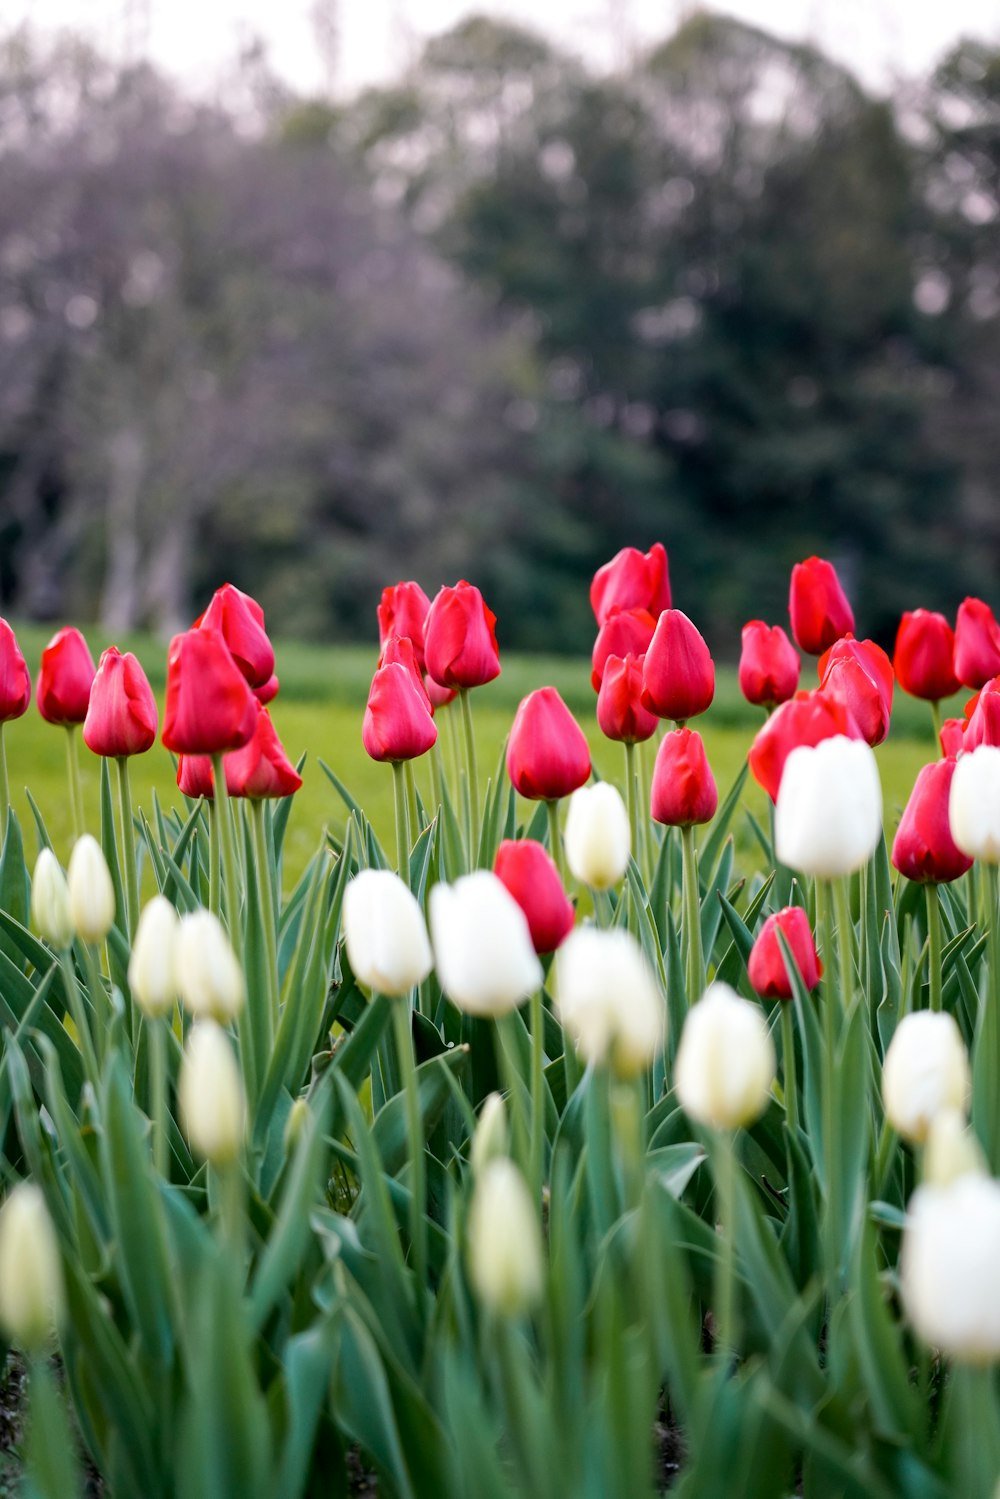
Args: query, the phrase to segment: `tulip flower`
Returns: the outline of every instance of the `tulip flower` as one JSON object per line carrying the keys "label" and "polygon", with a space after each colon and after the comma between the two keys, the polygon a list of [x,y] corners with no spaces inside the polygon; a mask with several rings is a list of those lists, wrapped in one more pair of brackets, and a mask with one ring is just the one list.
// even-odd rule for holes
{"label": "tulip flower", "polygon": [[417,900],[400,878],[389,870],[366,869],[359,872],[347,885],[344,896],[343,925],[347,955],[354,975],[374,991],[395,997],[405,996],[431,972],[432,954],[422,911]]}
{"label": "tulip flower", "polygon": [[520,1317],[541,1299],[544,1277],[542,1236],[538,1213],[524,1179],[510,1159],[498,1158],[489,1162],[478,1176],[469,1211],[468,1228],[468,1252],[469,1274],[476,1293],[485,1306],[501,1317]]}
{"label": "tulip flower", "polygon": [[782,863],[818,878],[831,879],[860,869],[876,850],[882,830],[882,802],[879,775],[873,752],[865,742],[836,735],[812,747],[800,746],[792,751],[785,764],[775,810],[775,841],[777,857]]}
{"label": "tulip flower", "polygon": [[41,1188],[33,1182],[23,1181],[15,1186],[0,1208],[0,1329],[6,1338],[31,1354],[41,1352],[63,1320],[65,1296],[62,1267],[55,1230]]}
{"label": "tulip flower", "polygon": [[442,587],[430,606],[425,620],[424,637],[425,664],[428,673],[440,686],[462,690],[486,684],[500,674],[500,663],[495,631],[496,617],[485,604],[480,590],[463,579],[455,587]]}
{"label": "tulip flower", "polygon": [[1000,627],[990,607],[982,600],[970,597],[965,599],[959,607],[956,620],[953,667],[959,682],[973,689],[981,688],[986,682],[1000,673]]}
{"label": "tulip flower", "polygon": [[104,941],[114,923],[115,909],[114,887],[105,857],[99,843],[87,833],[76,841],[70,857],[67,880],[71,923],[78,937],[84,942],[94,944]]}
{"label": "tulip flower", "polygon": [[378,664],[379,668],[395,663],[402,664],[412,678],[419,694],[425,702],[428,713],[433,713],[433,706],[422,675],[414,644],[408,637],[392,634],[383,642]]}
{"label": "tulip flower", "polygon": [[413,581],[404,581],[385,587],[377,611],[380,647],[384,647],[391,635],[407,637],[412,642],[414,654],[420,672],[425,670],[424,642],[424,630],[426,618],[430,605],[430,600],[419,584]]}
{"label": "tulip flower", "polygon": [[608,1066],[616,1077],[629,1078],[644,1073],[662,1047],[665,1029],[665,1004],[659,988],[636,939],[626,931],[580,927],[569,936],[557,954],[554,965],[554,995],[561,1021],[586,1063]]}
{"label": "tulip flower", "polygon": [[253,695],[262,706],[269,704],[277,695],[280,689],[280,683],[278,677],[272,674],[263,685],[251,688]]}
{"label": "tulip flower", "polygon": [[801,663],[798,655],[783,628],[778,625],[770,627],[762,620],[752,620],[743,626],[741,656],[739,666],[739,687],[745,699],[753,705],[773,707],[790,699],[798,687]]}
{"label": "tulip flower", "polygon": [[574,909],[566,894],[556,865],[543,845],[534,840],[525,838],[516,840],[505,839],[500,844],[494,864],[494,873],[518,904],[526,917],[534,949],[539,954],[556,951],[574,925]]}
{"label": "tulip flower", "polygon": [[643,609],[617,610],[609,616],[601,627],[593,648],[591,681],[594,690],[600,692],[606,663],[609,657],[623,657],[629,654],[640,658],[644,655],[655,632],[656,620],[651,613]]}
{"label": "tulip flower", "polygon": [[529,799],[555,801],[572,793],[588,780],[591,772],[590,752],[585,736],[557,690],[550,686],[535,690],[521,701],[513,722],[507,746],[507,769],[512,783],[519,794]]}
{"label": "tulip flower", "polygon": [[213,628],[220,632],[238,668],[251,688],[260,688],[268,684],[274,672],[275,661],[274,652],[265,630],[263,610],[257,601],[231,584],[226,583],[216,591],[208,608],[196,623],[195,628]]}
{"label": "tulip flower", "polygon": [[469,1164],[474,1177],[481,1175],[488,1164],[495,1159],[506,1157],[509,1151],[509,1135],[506,1106],[501,1093],[493,1092],[484,1100],[470,1145],[469,1154]]}
{"label": "tulip flower", "polygon": [[107,758],[118,758],[146,752],[155,741],[158,723],[157,709],[151,688],[143,668],[132,653],[121,653],[114,645],[103,652],[90,692],[89,704],[82,731],[84,742],[93,753]]}
{"label": "tulip flower", "polygon": [[971,1075],[967,1051],[954,1017],[949,1013],[920,1010],[906,1015],[898,1024],[885,1055],[882,1077],[882,1094],[886,1117],[899,1134],[915,1145],[924,1143],[932,1120],[941,1110],[952,1109],[964,1113],[968,1108],[971,1092]]}
{"label": "tulip flower", "polygon": [[302,778],[290,761],[283,747],[266,708],[258,705],[257,724],[253,737],[241,748],[226,755],[223,761],[228,794],[255,800],[265,798],[281,798],[292,794],[302,787]]}
{"label": "tulip flower", "polygon": [[839,638],[854,630],[854,616],[834,567],[829,561],[814,556],[794,565],[792,569],[789,598],[789,611],[792,633],[797,646],[806,654],[819,656]]}
{"label": "tulip flower", "polygon": [[205,755],[180,755],[178,759],[177,772],[177,784],[183,795],[193,799],[204,797],[209,800],[214,799],[214,774],[211,756]]}
{"label": "tulip flower", "polygon": [[449,885],[443,883],[433,886],[429,899],[430,926],[435,963],[442,988],[459,1010],[474,1015],[498,1018],[519,1006],[541,985],[543,973],[534,950],[528,923],[523,911],[498,878],[490,871],[478,870]]}
{"label": "tulip flower", "polygon": [[200,909],[183,915],[180,919],[174,954],[175,975],[180,998],[187,1011],[197,1018],[210,1017],[224,1023],[234,1019],[244,1007],[246,992],[243,974],[231,944],[219,920],[207,910]]}
{"label": "tulip flower", "polygon": [[904,1306],[920,1339],[956,1361],[976,1365],[992,1364],[1000,1358],[1000,1182],[974,1174],[967,1174],[944,1186],[921,1185],[909,1201],[901,1251],[900,1274]]}
{"label": "tulip flower", "polygon": [[607,738],[628,745],[648,740],[655,732],[658,720],[655,715],[642,705],[643,673],[644,658],[629,654],[622,658],[610,655],[605,663],[597,704],[597,716],[600,729]]}
{"label": "tulip flower", "polygon": [[156,895],[148,902],[140,915],[128,965],[129,988],[135,1002],[146,1016],[153,1019],[169,1014],[178,996],[178,986],[175,969],[175,957],[179,928],[179,919],[173,905],[163,895]]}
{"label": "tulip flower", "polygon": [[965,1175],[987,1176],[986,1162],[980,1146],[967,1121],[964,1110],[944,1107],[934,1113],[930,1119],[924,1146],[923,1163],[923,1181],[932,1186],[945,1186]]}
{"label": "tulip flower", "polygon": [[941,759],[925,766],[920,771],[896,832],[891,854],[892,865],[908,879],[918,882],[946,883],[957,879],[971,867],[973,860],[958,848],[952,835],[949,818],[950,791],[956,767],[955,759]]}
{"label": "tulip flower", "polygon": [[246,1133],[246,1102],[243,1085],[233,1049],[224,1030],[212,1020],[199,1020],[190,1028],[185,1045],[178,1080],[177,1095],[180,1114],[185,1133],[196,1155],[217,1167],[230,1165],[238,1155]]}
{"label": "tulip flower", "polygon": [[922,608],[903,613],[898,628],[892,664],[897,679],[902,689],[912,696],[932,702],[949,697],[959,690],[959,682],[954,670],[955,636],[947,620],[942,614]]}
{"label": "tulip flower", "polygon": [[814,746],[826,739],[839,735],[861,739],[860,731],[847,708],[818,691],[801,691],[776,710],[759,730],[747,755],[751,774],[773,801],[777,799],[785,764],[793,749],[803,746]]}
{"label": "tulip flower", "polygon": [[38,855],[33,874],[31,892],[31,917],[36,930],[55,950],[69,949],[73,936],[73,925],[70,912],[69,890],[65,876],[52,850],[44,847]]}
{"label": "tulip flower", "polygon": [[789,1000],[794,996],[778,932],[783,935],[805,988],[810,991],[817,986],[823,971],[807,913],[799,906],[789,906],[769,916],[762,926],[753,944],[748,963],[748,977],[753,990],[762,997]]}
{"label": "tulip flower", "polygon": [[665,825],[686,827],[710,821],[715,814],[718,803],[718,792],[700,734],[687,728],[680,728],[665,735],[658,749],[652,778],[650,811],[653,820]]}
{"label": "tulip flower", "polygon": [[199,627],[173,637],[169,648],[164,719],[161,738],[165,747],[181,755],[214,755],[242,747],[253,735],[257,724],[258,706],[220,631],[203,622]]}
{"label": "tulip flower", "polygon": [[989,680],[966,706],[963,733],[960,746],[963,752],[969,752],[983,744],[1000,746],[1000,676]]}
{"label": "tulip flower", "polygon": [[30,701],[31,689],[30,675],[24,657],[19,648],[13,631],[8,622],[0,617],[0,725],[24,715]]}
{"label": "tulip flower", "polygon": [[48,722],[59,725],[70,726],[83,723],[87,715],[91,688],[95,675],[93,659],[81,632],[74,627],[65,627],[56,633],[42,652],[37,684],[36,700],[40,714]]}
{"label": "tulip flower", "polygon": [[704,712],[712,702],[715,682],[713,661],[703,637],[684,613],[675,609],[667,609],[661,614],[644,659],[642,705],[659,716],[681,723]]}
{"label": "tulip flower", "polygon": [[954,759],[961,753],[964,747],[964,733],[967,720],[955,718],[948,718],[942,723],[939,735],[939,743],[943,757]]}
{"label": "tulip flower", "polygon": [[431,706],[432,712],[451,703],[458,695],[456,689],[443,687],[432,679],[429,675],[424,674],[423,684]]}
{"label": "tulip flower", "polygon": [[656,619],[671,603],[667,553],[662,543],[656,543],[645,555],[633,547],[622,548],[611,561],[599,568],[591,582],[590,599],[599,628],[603,626],[615,610],[643,609]]}
{"label": "tulip flower", "polygon": [[881,743],[887,735],[890,723],[894,683],[893,669],[888,655],[874,641],[857,641],[850,635],[837,640],[819,659],[820,690],[827,699],[840,703],[850,714],[859,728],[862,737],[871,747]]}
{"label": "tulip flower", "polygon": [[437,741],[437,731],[426,696],[416,685],[410,671],[398,661],[376,670],[370,691],[362,728],[362,738],[365,750],[375,761],[389,761],[397,764],[424,754]]}
{"label": "tulip flower", "polygon": [[607,890],[622,878],[628,865],[631,849],[631,839],[627,809],[618,790],[607,781],[578,789],[571,797],[566,818],[564,840],[567,862],[575,878],[596,890]]}
{"label": "tulip flower", "polygon": [[974,750],[958,757],[952,777],[949,798],[949,820],[952,837],[959,850],[972,859],[980,859],[989,864],[1000,864],[1000,747],[981,745]]}
{"label": "tulip flower", "polygon": [[691,1119],[717,1130],[732,1130],[752,1123],[764,1111],[775,1076],[776,1058],[767,1025],[758,1007],[737,995],[727,984],[713,982],[686,1016],[675,1062],[674,1083],[679,1102]]}

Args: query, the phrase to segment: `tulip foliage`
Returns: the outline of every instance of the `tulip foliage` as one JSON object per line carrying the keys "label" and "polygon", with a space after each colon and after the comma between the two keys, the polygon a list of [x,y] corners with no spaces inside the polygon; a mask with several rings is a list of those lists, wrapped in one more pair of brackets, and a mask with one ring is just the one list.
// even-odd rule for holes
{"label": "tulip foliage", "polygon": [[[623,756],[621,786],[592,777],[585,733],[551,687],[530,695],[480,784],[470,729],[474,695],[503,668],[492,611],[468,582],[429,598],[415,582],[385,590],[364,744],[393,767],[395,840],[387,846],[327,757],[331,820],[298,882],[286,886],[283,852],[300,776],[254,692],[277,679],[260,608],[230,587],[171,648],[163,741],[182,755],[176,806],[134,809],[114,791],[109,761],[144,749],[129,725],[154,723],[138,666],[106,652],[90,700],[101,764],[101,816],[62,865],[37,810],[39,858],[29,865],[19,820],[8,806],[0,867],[0,1331],[26,1358],[32,1408],[28,1480],[44,1496],[80,1494],[85,1456],[117,1499],[346,1495],[371,1474],[379,1495],[547,1499],[806,1495],[992,1499],[1000,1471],[1000,934],[1000,747],[984,743],[922,775],[889,856],[874,749],[892,709],[889,663],[849,636],[851,611],[819,558],[795,575],[792,632],[838,688],[795,691],[799,667],[784,632],[755,620],[743,646],[750,700],[769,712],[748,762],[775,807],[769,831],[743,805],[748,769],[718,791],[701,734],[680,724],[710,708],[715,673],[706,641],[672,603],[663,547],[622,554],[597,575],[592,600],[600,632],[636,609],[657,619],[647,652],[605,656],[599,689]],[[917,620],[896,653],[927,698],[948,676],[930,660]],[[1,675],[17,712],[29,688],[14,642]],[[758,855],[736,855],[744,820]],[[422,670],[458,700],[423,690]]]}

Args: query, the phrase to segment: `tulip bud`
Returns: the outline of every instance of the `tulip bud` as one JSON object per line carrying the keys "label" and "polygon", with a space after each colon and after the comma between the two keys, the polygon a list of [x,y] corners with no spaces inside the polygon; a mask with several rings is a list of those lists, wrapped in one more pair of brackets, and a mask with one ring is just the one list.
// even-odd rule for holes
{"label": "tulip bud", "polygon": [[13,720],[23,715],[30,701],[31,687],[30,675],[24,657],[19,648],[13,631],[8,622],[0,617],[0,723]]}
{"label": "tulip bud", "polygon": [[640,609],[648,612],[655,620],[671,603],[667,553],[662,543],[656,542],[646,555],[633,547],[622,548],[613,559],[597,570],[591,583],[590,600],[598,624],[601,628],[614,612]]}
{"label": "tulip bud", "polygon": [[346,886],[343,909],[343,925],[348,959],[354,974],[374,991],[397,997],[406,995],[430,973],[432,956],[423,914],[419,903],[401,879],[393,871],[368,869],[358,873]]}
{"label": "tulip bud", "polygon": [[966,725],[965,719],[950,718],[943,721],[939,736],[939,741],[942,754],[945,758],[955,759],[964,750],[964,733]]}
{"label": "tulip bud", "polygon": [[865,742],[837,736],[812,747],[794,748],[785,764],[775,810],[775,840],[777,856],[783,864],[826,880],[863,867],[877,846],[881,835],[881,787],[874,753]]}
{"label": "tulip bud", "polygon": [[132,653],[121,654],[116,647],[112,646],[103,652],[90,692],[89,705],[83,728],[83,740],[92,752],[104,757],[118,758],[148,751],[157,738],[158,714],[151,687],[140,663]]}
{"label": "tulip bud", "polygon": [[459,1010],[479,1016],[498,1017],[517,1007],[542,985],[543,973],[534,950],[526,917],[517,903],[493,872],[478,870],[449,885],[441,883],[432,888],[429,899],[430,926],[435,961],[442,988]]}
{"label": "tulip bud", "polygon": [[1000,676],[990,679],[974,697],[966,704],[964,725],[960,748],[964,752],[971,752],[982,744],[1000,746]]}
{"label": "tulip bud", "polygon": [[405,637],[411,641],[417,665],[422,673],[425,668],[424,645],[424,631],[426,618],[430,605],[430,600],[419,584],[413,581],[404,581],[384,588],[377,612],[380,647],[384,647],[391,635]]}
{"label": "tulip bud", "polygon": [[798,655],[781,626],[768,627],[764,621],[752,620],[743,626],[741,656],[739,666],[739,683],[741,692],[749,703],[760,706],[772,707],[788,700],[794,695],[798,685],[801,663]]}
{"label": "tulip bud", "polygon": [[558,948],[574,924],[574,909],[565,892],[558,869],[545,848],[532,839],[502,840],[496,856],[494,871],[525,914],[536,953],[551,952]]}
{"label": "tulip bud", "polygon": [[242,1082],[235,1055],[226,1033],[213,1020],[200,1020],[188,1031],[178,1081],[178,1103],[185,1133],[192,1148],[199,1157],[217,1166],[229,1164],[238,1154],[246,1132],[246,1105]]}
{"label": "tulip bud", "polygon": [[629,654],[637,658],[643,658],[655,631],[656,619],[645,609],[618,610],[609,616],[601,627],[593,648],[591,682],[595,691],[600,691],[607,662],[612,657],[622,658]]}
{"label": "tulip bud", "polygon": [[893,658],[894,673],[903,690],[914,697],[933,702],[949,697],[958,691],[959,683],[954,671],[954,633],[943,614],[923,609],[903,613],[898,629]]}
{"label": "tulip bud", "polygon": [[966,1364],[985,1365],[1000,1359],[1000,1182],[975,1174],[966,1174],[944,1186],[921,1185],[909,1201],[900,1259],[900,1275],[904,1305],[919,1337],[945,1355]]}
{"label": "tulip bud", "polygon": [[496,617],[486,605],[479,590],[463,579],[454,587],[442,587],[428,610],[424,628],[424,648],[427,673],[441,686],[466,690],[487,683],[499,675],[501,669],[495,631]]}
{"label": "tulip bud", "polygon": [[974,1174],[982,1176],[988,1175],[985,1159],[974,1134],[967,1124],[964,1112],[954,1108],[943,1107],[931,1117],[925,1142],[923,1160],[923,1180],[929,1186],[945,1186],[965,1175]]}
{"label": "tulip bud", "polygon": [[644,656],[635,657],[628,653],[622,658],[612,655],[605,661],[597,706],[598,723],[603,735],[614,741],[628,743],[645,742],[655,733],[658,720],[642,703]]}
{"label": "tulip bud", "polygon": [[899,1134],[914,1144],[922,1144],[926,1138],[931,1121],[943,1109],[967,1110],[971,1090],[971,1077],[967,1052],[956,1022],[949,1013],[921,1010],[906,1015],[896,1028],[884,1059],[882,1079],[882,1093],[886,1117]]}
{"label": "tulip bud", "polygon": [[730,1130],[751,1124],[765,1109],[776,1070],[775,1052],[766,1023],[758,1007],[737,995],[727,984],[720,982],[712,983],[686,1016],[675,1063],[674,1080],[677,1097],[690,1118],[714,1128]]}
{"label": "tulip bud", "polygon": [[93,659],[82,633],[73,627],[65,627],[56,633],[42,652],[37,684],[37,705],[42,718],[51,723],[67,726],[83,723],[87,715],[91,687],[95,674]]}
{"label": "tulip bud", "polygon": [[470,1277],[478,1297],[492,1311],[504,1317],[516,1317],[525,1313],[541,1299],[544,1280],[542,1237],[537,1212],[523,1177],[510,1159],[498,1158],[489,1162],[478,1176],[472,1197],[468,1223],[468,1249]]}
{"label": "tulip bud", "polygon": [[874,641],[858,641],[848,636],[835,642],[821,657],[818,665],[821,689],[824,696],[837,702],[847,709],[860,729],[861,737],[870,745],[875,746],[884,740],[889,731],[894,685],[894,675],[889,657]]}
{"label": "tulip bud", "polygon": [[52,850],[44,847],[39,854],[32,879],[31,902],[31,915],[34,926],[43,938],[58,950],[68,949],[72,942],[73,935],[68,886],[63,872]]}
{"label": "tulip bud", "polygon": [[309,1106],[304,1097],[298,1097],[293,1103],[287,1118],[283,1134],[283,1148],[286,1155],[294,1151],[301,1136],[302,1131],[309,1116]]}
{"label": "tulip bud", "polygon": [[169,647],[164,718],[161,738],[165,747],[181,755],[211,755],[242,747],[253,735],[257,722],[258,706],[220,631],[206,623],[174,637]]}
{"label": "tulip bud", "polygon": [[597,890],[609,889],[622,878],[627,868],[631,850],[631,838],[627,809],[619,791],[608,782],[600,782],[575,791],[569,801],[564,834],[564,846],[569,867],[575,878]]}
{"label": "tulip bud", "polygon": [[64,1309],[64,1289],[62,1267],[55,1230],[41,1190],[35,1183],[24,1181],[15,1186],[0,1208],[0,1326],[6,1337],[29,1353],[39,1352],[58,1328]]}
{"label": "tulip bud", "polygon": [[261,706],[266,706],[276,697],[280,689],[280,681],[276,674],[272,674],[262,685],[251,688],[252,693]]}
{"label": "tulip bud", "polygon": [[921,768],[900,822],[892,845],[891,862],[906,878],[919,882],[945,883],[957,879],[971,867],[973,861],[956,846],[951,831],[949,819],[950,789],[956,767],[955,759],[941,759]]}
{"label": "tulip bud", "polygon": [[68,869],[68,886],[71,921],[78,937],[86,943],[100,943],[106,938],[114,922],[115,910],[114,889],[109,869],[100,845],[91,835],[85,834],[77,840],[71,853]]}
{"label": "tulip bud", "polygon": [[642,701],[646,708],[660,717],[682,722],[700,714],[709,707],[714,696],[714,664],[705,641],[690,619],[681,610],[667,609],[660,616],[652,639],[646,651],[643,668],[644,685]]}
{"label": "tulip bud", "polygon": [[263,706],[258,706],[255,732],[245,746],[226,755],[223,761],[228,792],[231,796],[251,799],[280,798],[289,796],[301,788],[302,778],[289,760],[268,712]]}
{"label": "tulip bud", "polygon": [[554,801],[569,795],[588,780],[591,772],[590,752],[585,736],[557,690],[552,687],[543,687],[532,692],[522,700],[515,715],[508,742],[506,761],[509,776],[517,792],[528,799]]}
{"label": "tulip bud", "polygon": [[185,796],[194,799],[204,797],[209,800],[214,799],[214,771],[211,757],[207,755],[182,755],[178,756],[177,771],[177,786]]}
{"label": "tulip bud", "polygon": [[829,561],[814,556],[796,564],[792,569],[789,598],[789,613],[793,637],[801,650],[807,654],[819,656],[838,639],[854,629],[854,616],[834,567]]}
{"label": "tulip bud", "polygon": [[469,1159],[471,1170],[474,1176],[479,1177],[493,1160],[507,1156],[509,1147],[509,1135],[505,1102],[501,1094],[494,1092],[488,1095],[483,1104],[470,1146]]}
{"label": "tulip bud", "polygon": [[174,907],[163,895],[156,895],[144,907],[139,918],[128,967],[128,982],[133,999],[148,1017],[155,1018],[169,1013],[178,995],[178,987],[175,969],[175,954],[179,930],[179,920]]}
{"label": "tulip bud", "polygon": [[424,702],[428,712],[433,714],[433,706],[423,678],[413,642],[407,637],[392,633],[383,643],[378,663],[379,668],[396,663],[404,666],[412,680],[418,694]]}
{"label": "tulip bud", "polygon": [[953,667],[959,682],[977,690],[1000,672],[1000,628],[991,608],[981,599],[967,597],[959,607],[956,620]]}
{"label": "tulip bud", "polygon": [[554,995],[562,1023],[586,1062],[608,1066],[616,1076],[627,1079],[645,1071],[663,1045],[665,1026],[665,1006],[660,990],[635,938],[625,931],[582,927],[574,931],[559,950],[554,965]]}
{"label": "tulip bud", "polygon": [[988,745],[981,745],[969,753],[963,753],[956,762],[949,795],[949,820],[952,837],[959,850],[971,858],[990,863],[1000,863],[1000,748]]}
{"label": "tulip bud", "polygon": [[651,789],[651,815],[654,821],[667,826],[689,826],[709,822],[715,814],[718,804],[717,789],[700,734],[687,728],[680,728],[666,734],[660,744],[655,761]]}
{"label": "tulip bud", "polygon": [[860,731],[848,709],[818,691],[800,691],[776,710],[759,730],[747,755],[751,775],[775,803],[785,764],[792,750],[802,745],[813,746],[836,735],[861,738]]}
{"label": "tulip bud", "polygon": [[263,610],[257,600],[227,582],[216,591],[208,608],[197,622],[195,628],[207,627],[219,630],[235,663],[251,688],[259,688],[268,683],[274,671],[275,660],[274,652],[265,630]]}
{"label": "tulip bud", "polygon": [[243,1008],[246,996],[244,977],[235,953],[221,924],[211,912],[200,909],[180,917],[175,950],[175,975],[181,1002],[189,1013],[197,1017],[211,1017],[223,1023],[235,1018]]}
{"label": "tulip bud", "polygon": [[375,761],[403,762],[423,755],[437,741],[437,730],[426,693],[401,662],[395,661],[377,669],[374,676],[363,720],[362,737],[365,750]]}
{"label": "tulip bud", "polygon": [[807,914],[801,907],[791,906],[773,914],[766,919],[753,945],[748,964],[748,977],[755,992],[763,997],[791,1000],[793,993],[779,934],[783,934],[805,988],[810,991],[816,987],[823,972]]}

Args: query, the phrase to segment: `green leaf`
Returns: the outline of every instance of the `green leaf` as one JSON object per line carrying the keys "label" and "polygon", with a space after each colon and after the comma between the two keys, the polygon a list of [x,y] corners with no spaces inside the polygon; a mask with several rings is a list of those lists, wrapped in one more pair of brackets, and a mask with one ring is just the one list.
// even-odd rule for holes
{"label": "green leaf", "polygon": [[75,1446],[66,1412],[45,1359],[37,1359],[32,1361],[29,1391],[30,1413],[25,1451],[25,1479],[21,1491],[25,1499],[70,1499],[80,1492],[79,1471],[75,1455]]}
{"label": "green leaf", "polygon": [[876,1269],[875,1231],[867,1218],[857,1239],[851,1274],[851,1294],[848,1305],[851,1324],[868,1397],[879,1436],[905,1444],[911,1443],[922,1427],[916,1394],[910,1385],[898,1326],[890,1312]]}

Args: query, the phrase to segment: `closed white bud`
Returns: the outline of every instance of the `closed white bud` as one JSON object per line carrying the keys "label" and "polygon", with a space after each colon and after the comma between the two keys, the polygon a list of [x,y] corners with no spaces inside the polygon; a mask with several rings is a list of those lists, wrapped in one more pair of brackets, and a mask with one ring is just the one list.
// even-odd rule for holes
{"label": "closed white bud", "polygon": [[224,1165],[235,1159],[243,1141],[246,1128],[246,1106],[242,1080],[232,1046],[225,1032],[213,1020],[200,1020],[188,1031],[178,1081],[178,1100],[185,1133],[196,1155],[215,1165]]}
{"label": "closed white bud", "polygon": [[209,911],[200,909],[180,917],[175,949],[175,975],[179,994],[184,1007],[195,1017],[209,1017],[224,1022],[236,1017],[243,1008],[246,996],[243,973],[231,944],[219,920]]}
{"label": "closed white bud", "polygon": [[422,910],[417,900],[397,874],[387,870],[366,869],[360,872],[346,886],[343,909],[343,925],[348,959],[355,975],[373,990],[392,996],[405,996],[430,973],[432,965],[432,955]]}
{"label": "closed white bud", "polygon": [[949,797],[949,819],[952,838],[959,849],[968,856],[989,863],[1000,863],[1000,748],[984,744],[959,756],[951,782]]}
{"label": "closed white bud", "polygon": [[128,968],[128,981],[133,998],[147,1016],[155,1018],[169,1013],[178,995],[175,956],[180,921],[173,906],[163,895],[156,895],[146,905],[140,914]]}
{"label": "closed white bud", "polygon": [[971,1077],[967,1052],[956,1022],[949,1013],[923,1010],[907,1014],[896,1028],[884,1059],[882,1079],[883,1102],[887,1120],[901,1135],[912,1143],[921,1144],[926,1140],[931,1121],[943,1108],[963,1112],[967,1109],[971,1087]]}
{"label": "closed white bud", "polygon": [[66,949],[72,944],[73,925],[71,920],[68,887],[64,874],[53,852],[44,847],[38,855],[32,880],[31,901],[31,915],[33,924],[40,935],[56,949]]}
{"label": "closed white bud", "polygon": [[286,1154],[290,1154],[297,1146],[303,1130],[309,1116],[309,1106],[304,1098],[300,1097],[294,1101],[287,1118],[283,1135],[283,1147]]}
{"label": "closed white bud", "polygon": [[645,1071],[663,1045],[666,1009],[659,988],[636,939],[626,931],[580,927],[573,931],[557,952],[554,967],[554,995],[562,1023],[585,1061],[608,1065],[616,1075],[625,1079]]}
{"label": "closed white bud", "polygon": [[487,1096],[482,1106],[478,1122],[471,1141],[469,1160],[473,1174],[478,1177],[491,1160],[508,1155],[509,1141],[506,1107],[503,1097],[495,1091]]}
{"label": "closed white bud", "polygon": [[674,1078],[677,1095],[689,1117],[717,1129],[733,1129],[753,1123],[765,1109],[777,1067],[772,1040],[760,1009],[735,993],[727,984],[719,982],[711,984],[686,1017],[676,1058]]}
{"label": "closed white bud", "polygon": [[487,1164],[477,1178],[469,1211],[468,1232],[469,1271],[476,1293],[486,1306],[503,1316],[516,1317],[527,1311],[540,1300],[543,1287],[543,1247],[538,1213],[522,1175],[509,1159],[497,1158]]}
{"label": "closed white bud", "polygon": [[543,974],[523,911],[498,878],[490,871],[478,870],[449,885],[442,883],[432,887],[428,903],[435,963],[442,988],[459,1009],[477,1016],[498,1017],[513,1010],[542,985]]}
{"label": "closed white bud", "polygon": [[986,1162],[978,1142],[967,1124],[964,1114],[955,1109],[945,1108],[937,1112],[931,1120],[926,1139],[923,1161],[923,1180],[927,1185],[944,1186],[968,1174],[988,1175]]}
{"label": "closed white bud", "polygon": [[788,866],[819,878],[830,879],[859,870],[873,854],[881,836],[882,798],[878,769],[873,751],[866,742],[837,735],[812,746],[800,746],[792,750],[784,765],[775,810],[775,845],[778,859]]}
{"label": "closed white bud", "polygon": [[610,889],[625,875],[631,851],[631,837],[627,809],[618,789],[606,781],[578,788],[570,797],[564,833],[564,846],[569,867],[576,880],[598,890]]}
{"label": "closed white bud", "polygon": [[922,1185],[910,1199],[900,1259],[902,1293],[907,1312],[920,1338],[946,1355],[965,1363],[984,1365],[1000,1360],[1000,1182],[977,1174],[966,1174],[944,1186]]}
{"label": "closed white bud", "polygon": [[76,841],[71,854],[68,869],[68,884],[71,920],[75,931],[82,941],[94,944],[102,942],[107,936],[114,921],[115,911],[115,897],[111,875],[101,847],[93,835],[85,834]]}
{"label": "closed white bud", "polygon": [[10,1340],[29,1352],[39,1350],[57,1329],[62,1317],[64,1298],[63,1275],[56,1234],[41,1189],[31,1182],[22,1182],[14,1188],[0,1209],[0,1326]]}

